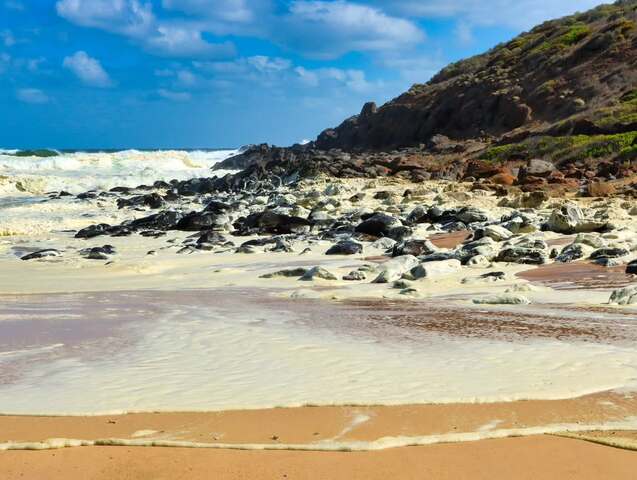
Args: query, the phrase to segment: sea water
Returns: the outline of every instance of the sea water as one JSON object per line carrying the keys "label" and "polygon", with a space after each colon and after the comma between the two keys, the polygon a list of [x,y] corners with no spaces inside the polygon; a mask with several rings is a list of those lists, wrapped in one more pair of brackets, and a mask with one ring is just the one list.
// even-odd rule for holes
{"label": "sea water", "polygon": [[[475,338],[423,332],[416,328],[392,329],[381,324],[367,325],[364,315],[357,317],[329,304],[261,301],[268,293],[231,290],[225,291],[124,293],[37,297],[32,300],[15,299],[12,309],[0,309],[0,401],[0,413],[89,414],[138,411],[200,411],[310,405],[393,405],[423,403],[477,402],[571,398],[590,393],[633,386],[637,375],[637,354],[630,344],[534,338]],[[50,319],[46,310],[49,303],[56,318]],[[20,322],[31,322],[21,329]]]}
{"label": "sea water", "polygon": [[57,155],[48,157],[32,156],[20,157],[10,154],[16,151],[0,150],[0,236],[30,236],[47,234],[57,230],[82,228],[87,222],[86,218],[94,218],[93,223],[115,221],[119,218],[110,218],[106,212],[97,210],[88,202],[79,201],[72,197],[63,197],[53,202],[46,202],[48,193],[64,191],[74,195],[91,190],[108,190],[116,186],[133,187],[141,185],[151,185],[156,181],[185,180],[200,177],[222,176],[232,172],[224,170],[211,171],[211,167],[229,157],[237,154],[239,150],[200,150],[190,151],[168,150],[147,151],[131,150],[108,152],[61,152]]}

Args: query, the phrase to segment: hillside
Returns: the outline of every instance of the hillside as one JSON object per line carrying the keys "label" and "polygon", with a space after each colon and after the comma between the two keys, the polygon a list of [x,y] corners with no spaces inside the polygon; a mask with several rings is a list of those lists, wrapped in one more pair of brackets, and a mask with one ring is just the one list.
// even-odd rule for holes
{"label": "hillside", "polygon": [[601,6],[585,13],[547,22],[505,44],[500,45],[486,53],[448,66],[427,83],[414,85],[409,91],[379,108],[369,103],[358,116],[348,119],[337,128],[324,131],[315,143],[319,149],[387,149],[427,142],[435,134],[442,134],[454,139],[487,138],[493,140],[519,139],[534,135],[610,134],[634,130],[637,126],[637,71],[634,66],[637,59],[637,1],[629,0]]}
{"label": "hillside", "polygon": [[[416,177],[455,178],[500,176],[497,181],[506,184],[526,184],[528,189],[552,183],[578,188],[582,180],[626,178],[634,174],[633,162],[637,155],[637,0],[622,0],[610,5],[603,5],[586,12],[547,22],[481,55],[449,65],[425,84],[416,84],[407,92],[378,108],[372,103],[366,104],[359,115],[347,119],[340,126],[323,131],[312,145],[272,154],[261,146],[257,156],[262,170],[268,171],[274,158],[285,158],[286,167],[295,167],[299,162],[339,176],[365,176],[403,174],[407,170],[417,170]],[[533,159],[548,161],[550,165],[537,163],[529,169],[527,163]],[[329,158],[336,158],[342,167],[335,168]]]}

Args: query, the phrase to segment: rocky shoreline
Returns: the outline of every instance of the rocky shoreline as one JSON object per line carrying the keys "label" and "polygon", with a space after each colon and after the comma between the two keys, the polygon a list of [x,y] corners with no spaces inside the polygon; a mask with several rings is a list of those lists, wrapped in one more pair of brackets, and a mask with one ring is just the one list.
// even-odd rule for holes
{"label": "rocky shoreline", "polygon": [[[77,195],[75,202],[97,202],[107,209],[125,211],[131,219],[118,224],[92,224],[74,233],[75,238],[84,240],[87,246],[73,253],[88,260],[115,261],[119,251],[106,239],[133,236],[161,239],[167,237],[165,247],[149,251],[147,255],[161,255],[163,248],[181,254],[221,253],[231,255],[282,253],[302,258],[320,245],[325,257],[364,258],[373,252],[376,260],[338,276],[321,264],[268,272],[264,277],[312,281],[386,284],[406,296],[417,294],[419,284],[461,274],[464,284],[496,284],[506,278],[505,268],[515,265],[536,266],[552,263],[590,262],[606,267],[624,266],[626,274],[637,274],[637,210],[629,200],[618,197],[603,199],[551,197],[544,192],[517,193],[478,189],[471,182],[425,181],[415,182],[399,178],[359,180],[296,179],[275,184],[276,171],[268,170],[267,180],[248,184],[245,177],[257,167],[253,164],[239,173],[219,179],[215,177],[185,181],[160,182],[132,189],[119,187],[106,192],[92,191]],[[501,304],[529,304],[523,287],[476,299],[474,303]],[[22,261],[53,260],[66,255],[62,248],[48,248],[24,254]],[[637,303],[635,286],[613,292],[610,303],[623,304]],[[437,234],[451,235],[462,234],[458,242],[447,248],[437,247],[430,239]],[[240,166],[252,149],[230,160],[223,167]],[[49,203],[69,199],[64,191],[50,196]],[[169,232],[188,232],[180,244]]]}

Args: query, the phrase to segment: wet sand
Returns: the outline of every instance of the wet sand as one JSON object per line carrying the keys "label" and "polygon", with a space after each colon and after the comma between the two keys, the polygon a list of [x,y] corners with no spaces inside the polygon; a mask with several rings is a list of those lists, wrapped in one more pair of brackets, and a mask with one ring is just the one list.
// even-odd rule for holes
{"label": "wet sand", "polygon": [[[67,438],[93,441],[112,438],[145,441],[179,441],[195,443],[245,445],[302,445],[319,450],[327,448],[334,443],[371,442],[390,437],[412,437],[421,443],[436,443],[440,441],[453,441],[456,434],[496,435],[507,430],[526,430],[549,427],[550,432],[566,430],[562,425],[578,426],[612,424],[637,415],[637,396],[610,392],[606,392],[572,399],[484,403],[361,407],[357,406],[283,408],[259,410],[241,410],[217,412],[143,413],[120,415],[64,417],[48,416],[0,416],[0,445],[6,442],[37,442],[52,438]],[[432,438],[417,440],[417,436]]]}
{"label": "wet sand", "polygon": [[519,278],[549,286],[555,289],[565,290],[580,289],[614,289],[623,287],[635,281],[635,277],[625,273],[626,266],[606,267],[585,261],[569,263],[554,263],[540,266],[517,274]]}
{"label": "wet sand", "polygon": [[489,440],[477,442],[394,449],[377,452],[335,452],[249,451],[113,447],[90,447],[57,451],[29,452],[0,452],[0,477],[5,480],[30,479],[65,480],[147,479],[160,480],[236,479],[264,480],[281,479],[382,480],[393,478],[420,480],[427,477],[438,480],[479,479],[489,480],[560,479],[596,480],[604,478],[620,479],[634,479],[637,466],[637,453],[606,447],[583,441],[557,437],[537,436],[533,437]]}

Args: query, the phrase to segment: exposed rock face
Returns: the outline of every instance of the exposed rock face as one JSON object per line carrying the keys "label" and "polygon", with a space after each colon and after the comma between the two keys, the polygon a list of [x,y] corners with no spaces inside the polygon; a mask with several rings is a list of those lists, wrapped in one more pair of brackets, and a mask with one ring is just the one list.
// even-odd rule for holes
{"label": "exposed rock face", "polygon": [[[500,138],[507,135],[519,138],[540,132],[590,134],[623,131],[634,128],[637,121],[631,118],[626,121],[618,115],[600,121],[605,109],[615,107],[615,101],[635,86],[637,74],[632,66],[636,56],[634,40],[637,34],[636,26],[635,1],[625,0],[565,18],[547,22],[505,44],[501,44],[486,53],[448,66],[425,84],[416,84],[407,92],[379,108],[367,103],[359,115],[349,118],[337,127],[325,130],[317,139],[316,146],[325,150],[336,148],[347,150],[388,149],[430,142],[435,134],[458,140],[476,139],[482,137]],[[528,169],[527,175],[550,174],[550,166],[537,164]],[[612,70],[612,82],[606,80]]]}
{"label": "exposed rock face", "polygon": [[[615,193],[615,186],[606,182],[637,175],[637,137],[637,25],[637,0],[621,0],[613,5],[603,5],[587,12],[547,22],[520,36],[485,53],[448,66],[425,84],[418,84],[385,105],[365,104],[360,113],[321,133],[314,143],[283,148],[261,145],[247,147],[238,155],[218,164],[217,169],[243,169],[240,173],[219,179],[195,179],[173,185],[180,196],[219,190],[237,190],[252,186],[275,186],[318,175],[372,178],[394,176],[418,182],[429,179],[474,180],[476,189],[504,192],[517,187],[524,192],[576,190],[581,188],[591,196],[608,196]],[[520,197],[520,207],[531,207],[544,200],[541,196]],[[637,197],[637,187],[623,184],[618,188]]]}

